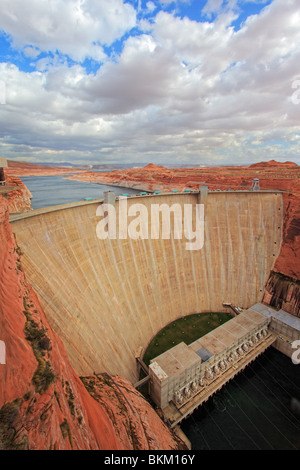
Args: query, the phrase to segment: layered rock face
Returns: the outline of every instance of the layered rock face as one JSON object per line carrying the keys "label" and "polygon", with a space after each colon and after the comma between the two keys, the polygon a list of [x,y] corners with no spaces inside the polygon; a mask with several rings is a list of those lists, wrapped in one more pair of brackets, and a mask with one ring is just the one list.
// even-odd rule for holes
{"label": "layered rock face", "polygon": [[8,160],[8,168],[4,171],[10,176],[42,176],[61,175],[80,172],[81,170],[71,168],[67,168],[55,166],[51,166],[38,164],[34,164],[26,162],[12,161]]}
{"label": "layered rock face", "polygon": [[1,187],[1,193],[2,197],[6,199],[8,203],[10,213],[26,212],[32,210],[31,201],[32,196],[30,192],[23,182],[18,177],[14,176],[6,176],[6,186],[9,190],[5,193],[5,186]]}
{"label": "layered rock face", "polygon": [[263,300],[265,303],[277,309],[282,309],[292,314],[299,316],[300,308],[300,280],[291,278],[286,276],[279,272],[271,271],[269,278],[266,284]]}
{"label": "layered rock face", "polygon": [[263,301],[268,304],[276,308],[282,308],[288,312],[297,316],[300,316],[300,257],[300,189],[299,180],[295,180],[292,186],[292,193],[286,193],[283,195],[284,207],[283,241],[280,252],[274,267],[270,274],[265,290]]}
{"label": "layered rock face", "polygon": [[[31,202],[32,196],[30,192],[26,186],[19,177],[26,176],[39,176],[62,175],[70,173],[70,169],[56,167],[37,165],[24,162],[20,162],[8,161],[8,168],[4,169],[6,184],[7,185],[0,188],[2,196],[8,201],[9,209],[10,213],[26,212],[32,210]],[[8,191],[4,192],[7,186]]]}
{"label": "layered rock face", "polygon": [[[0,364],[0,449],[174,449],[185,448],[184,444],[168,430],[156,413],[128,381],[122,378],[98,375],[80,380],[70,365],[63,344],[50,327],[36,294],[28,283],[22,267],[22,253],[16,242],[8,220],[9,214],[7,201],[0,197],[0,339],[6,345],[6,364]],[[84,383],[92,394],[85,388]]]}

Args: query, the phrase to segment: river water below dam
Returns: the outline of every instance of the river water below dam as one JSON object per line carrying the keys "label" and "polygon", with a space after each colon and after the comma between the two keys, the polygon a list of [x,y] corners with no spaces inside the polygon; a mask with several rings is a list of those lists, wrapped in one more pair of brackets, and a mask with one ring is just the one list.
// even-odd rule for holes
{"label": "river water below dam", "polygon": [[294,365],[290,359],[271,347],[211,398],[187,419],[180,424],[181,428],[191,442],[193,450],[300,450],[300,365]]}

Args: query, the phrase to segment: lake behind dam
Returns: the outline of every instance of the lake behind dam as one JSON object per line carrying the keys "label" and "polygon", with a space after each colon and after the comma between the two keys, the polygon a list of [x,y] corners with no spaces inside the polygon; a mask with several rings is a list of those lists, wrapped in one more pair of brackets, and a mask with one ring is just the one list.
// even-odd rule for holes
{"label": "lake behind dam", "polygon": [[104,191],[114,191],[117,196],[124,194],[136,194],[141,192],[133,189],[110,186],[102,184],[92,183],[66,179],[66,175],[56,175],[52,176],[47,176],[21,177],[21,179],[33,195],[31,203],[33,209],[38,209],[58,205],[71,203],[85,200],[87,198],[91,198],[96,199],[103,198]]}

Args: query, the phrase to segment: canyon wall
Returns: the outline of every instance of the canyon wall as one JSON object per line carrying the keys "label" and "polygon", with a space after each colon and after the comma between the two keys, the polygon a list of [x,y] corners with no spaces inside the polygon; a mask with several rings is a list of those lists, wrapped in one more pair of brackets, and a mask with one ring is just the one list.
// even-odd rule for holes
{"label": "canyon wall", "polygon": [[[100,219],[96,214],[99,203],[83,203],[58,210],[33,211],[28,215],[11,217],[13,230],[23,254],[22,259],[29,282],[37,293],[50,324],[65,345],[70,362],[78,374],[83,375],[104,372],[121,375],[133,382],[137,380],[135,352],[141,346],[145,349],[157,332],[167,324],[180,317],[197,312],[224,310],[223,302],[228,302],[246,308],[261,300],[265,284],[279,252],[282,238],[283,205],[281,192],[209,192],[205,203],[204,246],[200,251],[186,251],[186,239],[131,239],[101,240],[97,238],[96,228]],[[199,200],[197,194],[183,193],[128,198],[128,207],[137,202],[142,203],[150,210],[151,204],[178,204],[183,208],[184,204],[191,204],[194,208]]]}
{"label": "canyon wall", "polygon": [[299,316],[300,314],[300,280],[288,277],[279,272],[276,272],[272,270],[268,279],[264,293],[263,302],[278,310],[278,309],[282,309],[294,315]]}
{"label": "canyon wall", "polygon": [[[32,210],[31,201],[32,196],[30,192],[21,179],[15,176],[6,176],[6,186],[0,187],[2,199],[3,198],[7,200],[10,213],[26,212]],[[5,191],[7,187],[7,192]]]}

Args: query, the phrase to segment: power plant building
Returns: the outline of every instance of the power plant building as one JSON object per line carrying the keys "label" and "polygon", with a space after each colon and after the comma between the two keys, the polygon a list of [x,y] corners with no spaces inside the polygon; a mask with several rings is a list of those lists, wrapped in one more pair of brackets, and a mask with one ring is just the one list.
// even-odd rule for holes
{"label": "power plant building", "polygon": [[270,320],[264,316],[249,309],[189,345],[181,343],[151,361],[149,368],[150,372],[151,396],[157,405],[163,410],[172,402],[178,409],[202,390],[218,376],[237,364],[239,359],[254,351],[264,339],[269,338],[271,334],[268,329]]}

